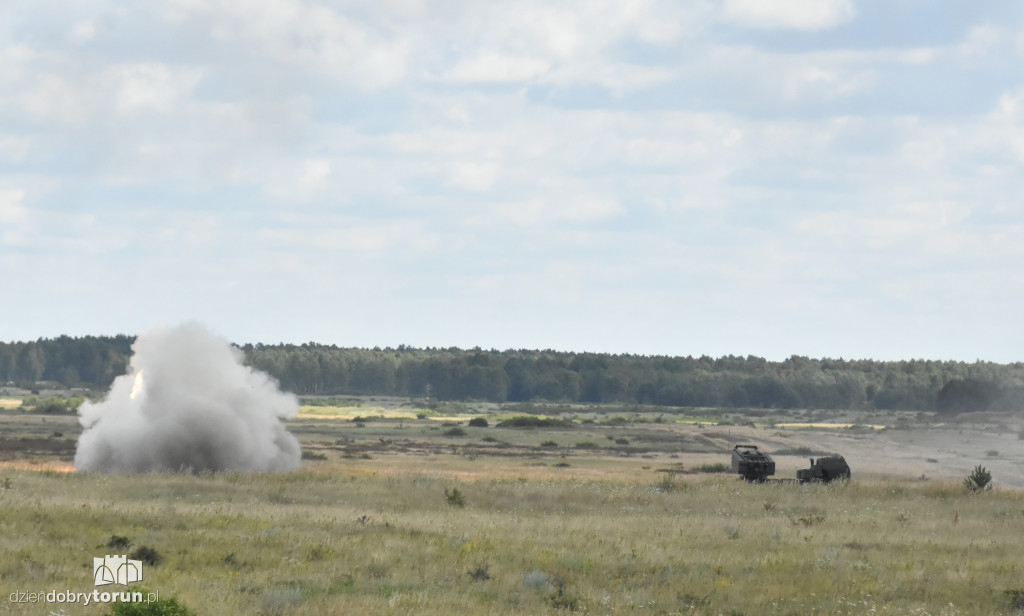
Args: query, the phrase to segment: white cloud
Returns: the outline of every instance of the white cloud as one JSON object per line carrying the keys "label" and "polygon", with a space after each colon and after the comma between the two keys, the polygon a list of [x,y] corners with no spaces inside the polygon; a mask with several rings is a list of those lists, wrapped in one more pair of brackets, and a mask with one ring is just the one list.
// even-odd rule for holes
{"label": "white cloud", "polygon": [[621,95],[671,81],[678,75],[676,70],[660,67],[652,67],[626,63],[608,62],[598,63],[578,63],[563,67],[557,67],[540,77],[540,82],[562,85],[600,85],[617,95]]}
{"label": "white cloud", "polygon": [[324,185],[331,173],[331,166],[330,161],[321,159],[307,160],[302,166],[301,173],[298,180],[298,186],[301,193],[306,194],[312,193]]}
{"label": "white cloud", "polygon": [[177,22],[198,22],[224,47],[226,53],[250,57],[301,73],[310,72],[365,89],[376,89],[395,84],[406,75],[413,51],[413,37],[399,31],[386,18],[381,25],[362,22],[340,10],[317,3],[300,0],[276,0],[254,3],[240,3],[229,0],[175,0],[166,10],[169,18]]}
{"label": "white cloud", "polygon": [[30,63],[38,57],[38,53],[25,44],[14,44],[0,48],[0,83],[13,84],[28,74]]}
{"label": "white cloud", "polygon": [[785,80],[784,85],[786,97],[790,101],[812,99],[829,100],[845,97],[864,91],[872,89],[875,83],[874,72],[867,70],[853,72],[847,71],[842,72],[832,69],[825,69],[818,66],[810,65],[796,68],[790,71]]}
{"label": "white cloud", "polygon": [[11,98],[21,112],[39,122],[51,122],[61,124],[83,122],[88,116],[88,111],[75,85],[71,80],[55,75],[40,75],[35,77]]}
{"label": "white cloud", "polygon": [[853,211],[809,214],[798,221],[794,227],[805,236],[862,245],[876,250],[893,247],[919,253],[915,261],[927,256],[922,250],[933,257],[937,254],[958,254],[969,239],[970,231],[963,224],[970,215],[972,209],[964,204],[951,201],[904,202],[857,212]]}
{"label": "white cloud", "polygon": [[0,135],[0,159],[10,163],[17,163],[23,161],[31,150],[32,144],[32,140],[26,137],[21,137],[6,135]]}
{"label": "white cloud", "polygon": [[900,64],[911,65],[924,65],[932,62],[939,58],[940,54],[939,50],[932,48],[917,48],[908,50],[899,50],[894,52],[890,52],[894,60]]}
{"label": "white cloud", "polygon": [[0,188],[0,245],[13,246],[30,246],[33,241],[29,211],[22,203],[27,192],[23,189]]}
{"label": "white cloud", "polygon": [[957,46],[956,51],[961,55],[967,57],[976,57],[988,54],[998,47],[1002,40],[1002,32],[997,28],[988,24],[983,24],[971,28],[964,41]]}
{"label": "white cloud", "polygon": [[1019,122],[1024,121],[1024,89],[1005,93],[999,99],[997,111],[997,118],[1001,118],[1013,122]]}
{"label": "white cloud", "polygon": [[[1005,93],[1001,96],[995,109],[989,117],[994,135],[993,139],[1000,141],[1009,151],[1013,153],[1019,163],[1024,163],[1024,88]],[[1015,168],[1012,173],[1020,173]]]}
{"label": "white cloud", "polygon": [[335,186],[338,181],[337,164],[333,158],[324,158],[294,159],[290,157],[278,155],[255,156],[240,161],[228,171],[231,175],[232,184],[251,185],[259,186],[260,191],[272,195],[275,201],[292,206],[297,204],[315,202],[325,199],[332,199],[332,206],[341,207],[343,199],[338,197]]}
{"label": "white cloud", "polygon": [[[44,247],[46,258],[14,250],[18,271],[41,271],[68,255],[90,255],[89,269],[115,280],[126,264],[163,273],[150,296],[174,302],[159,286],[200,290],[234,284],[225,305],[260,304],[270,277],[284,289],[317,294],[289,331],[330,342],[356,331],[371,345],[391,342],[382,309],[400,323],[405,305],[429,303],[446,335],[485,346],[495,323],[509,323],[507,289],[544,288],[537,311],[569,305],[609,306],[563,322],[524,319],[521,332],[540,331],[535,344],[564,348],[570,341],[630,351],[642,343],[603,337],[609,322],[627,322],[642,297],[648,351],[718,353],[716,338],[667,337],[684,309],[696,335],[748,323],[730,351],[789,353],[794,339],[819,339],[820,332],[788,317],[807,306],[827,328],[829,315],[852,315],[867,306],[884,322],[893,287],[918,290],[898,297],[904,316],[941,303],[941,285],[912,282],[945,272],[989,297],[1009,292],[978,271],[1020,261],[1024,245],[1019,199],[1024,146],[1024,90],[1009,50],[1019,22],[965,21],[947,9],[905,8],[921,20],[912,44],[880,27],[872,10],[856,14],[854,0],[567,0],[561,3],[380,0],[373,2],[175,0],[126,8],[103,1],[66,11],[25,8],[36,31],[15,30],[0,48],[0,211],[5,243]],[[341,332],[337,315],[316,317],[322,305],[345,305],[360,325]],[[780,308],[762,321],[744,321],[751,297]],[[478,330],[445,320],[469,302],[477,308]],[[45,298],[49,288],[82,288],[71,276],[27,291]],[[757,325],[781,319],[769,350]],[[352,288],[365,289],[364,309],[345,302]],[[189,307],[208,309],[208,294],[192,292]],[[265,310],[279,319],[291,306],[283,299]],[[813,33],[752,33],[741,28],[791,29]],[[213,273],[203,259],[216,252],[220,267]],[[267,340],[257,326],[241,336]]]}
{"label": "white cloud", "polygon": [[22,204],[25,195],[25,191],[20,189],[0,189],[0,224],[10,224],[23,222],[27,219],[28,211]]}
{"label": "white cloud", "polygon": [[90,19],[85,19],[74,24],[71,29],[70,36],[71,40],[76,43],[85,43],[91,41],[97,37],[97,28],[94,20]]}
{"label": "white cloud", "polygon": [[[182,112],[186,108],[192,92],[202,78],[202,70],[185,67],[173,67],[163,63],[123,63],[91,70],[92,66],[81,67],[69,58],[36,62],[32,72],[23,69],[17,78],[10,80],[18,83],[10,95],[0,97],[0,102],[5,102],[36,122],[79,125],[101,121],[112,114],[128,114],[146,110],[151,110],[166,114]],[[37,57],[24,55],[34,61]]]}
{"label": "white cloud", "polygon": [[510,224],[523,227],[531,227],[564,224],[587,224],[599,222],[622,213],[623,209],[618,201],[608,196],[595,194],[570,194],[563,196],[556,196],[546,199],[537,198],[522,202],[504,203],[493,206],[487,215],[475,217],[468,222],[473,225],[501,225]]}
{"label": "white cloud", "polygon": [[470,191],[483,192],[490,190],[498,179],[500,175],[500,166],[493,162],[469,161],[463,161],[454,164],[452,172],[452,180],[455,185]]}
{"label": "white cloud", "polygon": [[776,28],[788,28],[800,30],[821,30],[833,28],[853,19],[855,12],[852,0],[722,0],[721,7],[723,19],[744,27],[769,29]]}
{"label": "white cloud", "polygon": [[528,83],[536,81],[559,85],[596,84],[620,93],[667,81],[676,73],[670,68],[614,59],[617,47],[639,43],[656,47],[668,47],[677,43],[682,36],[694,34],[699,25],[701,9],[696,5],[684,8],[672,2],[637,0],[628,2],[595,1],[554,4],[530,1],[513,5],[500,3],[475,4],[460,18],[440,26],[445,34],[455,38],[452,57],[439,59],[444,67],[439,73],[445,81],[467,83]]}
{"label": "white cloud", "polygon": [[511,83],[531,81],[547,72],[552,67],[547,61],[527,56],[517,56],[492,52],[484,52],[462,60],[444,73],[443,79],[450,82],[475,83]]}
{"label": "white cloud", "polygon": [[148,109],[166,113],[179,109],[200,81],[203,72],[193,69],[174,69],[162,63],[139,63],[118,66],[107,71],[107,78],[114,84],[117,109],[123,112],[131,112]]}
{"label": "white cloud", "polygon": [[[432,231],[424,221],[412,219],[386,220],[370,220],[334,215],[284,215],[275,227],[269,227],[259,230],[260,241],[272,248],[293,251],[297,254],[348,254],[360,259],[388,257],[422,258],[436,251],[447,252],[460,243],[452,233],[442,234]],[[371,263],[360,263],[359,267],[371,267]]]}

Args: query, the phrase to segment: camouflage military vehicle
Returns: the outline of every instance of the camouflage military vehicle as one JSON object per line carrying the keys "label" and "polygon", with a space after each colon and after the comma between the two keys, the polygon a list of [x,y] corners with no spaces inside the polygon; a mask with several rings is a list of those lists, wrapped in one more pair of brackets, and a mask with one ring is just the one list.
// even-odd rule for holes
{"label": "camouflage military vehicle", "polygon": [[758,450],[757,446],[749,445],[736,445],[732,453],[732,472],[740,474],[745,480],[761,482],[765,481],[767,477],[775,474],[775,462],[768,454]]}
{"label": "camouflage military vehicle", "polygon": [[812,458],[810,460],[811,465],[809,469],[799,469],[797,472],[797,478],[801,483],[814,482],[818,482],[827,483],[837,479],[849,479],[851,476],[851,470],[844,457],[840,456],[831,456],[816,459]]}

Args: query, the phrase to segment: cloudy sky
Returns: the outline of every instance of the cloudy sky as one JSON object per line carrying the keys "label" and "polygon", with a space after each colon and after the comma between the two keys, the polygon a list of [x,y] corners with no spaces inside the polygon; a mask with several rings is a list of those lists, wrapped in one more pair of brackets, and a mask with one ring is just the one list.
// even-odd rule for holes
{"label": "cloudy sky", "polygon": [[596,0],[471,2],[460,0],[12,0],[0,5],[0,340],[136,332],[196,318],[235,342],[318,342],[348,346],[472,346],[683,355],[740,355],[1024,361],[1024,3],[926,0]]}

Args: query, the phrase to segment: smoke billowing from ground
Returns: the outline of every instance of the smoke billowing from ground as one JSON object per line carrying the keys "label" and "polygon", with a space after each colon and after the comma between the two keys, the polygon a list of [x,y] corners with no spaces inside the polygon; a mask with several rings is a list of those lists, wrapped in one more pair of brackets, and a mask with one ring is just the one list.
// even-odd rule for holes
{"label": "smoke billowing from ground", "polygon": [[106,398],[100,403],[85,402],[78,410],[84,430],[78,441],[75,464],[79,471],[145,472],[150,471],[287,471],[300,465],[300,449],[297,439],[286,430],[281,420],[296,415],[299,401],[293,394],[281,392],[272,377],[242,365],[242,352],[195,322],[175,327],[156,327],[139,336],[134,344],[129,374],[116,378]]}

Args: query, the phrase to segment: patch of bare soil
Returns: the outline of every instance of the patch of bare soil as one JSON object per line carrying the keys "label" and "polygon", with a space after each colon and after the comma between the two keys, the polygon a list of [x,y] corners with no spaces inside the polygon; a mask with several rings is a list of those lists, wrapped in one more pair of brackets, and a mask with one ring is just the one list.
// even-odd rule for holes
{"label": "patch of bare soil", "polygon": [[824,433],[814,439],[823,447],[840,452],[845,456],[856,476],[857,471],[885,475],[959,481],[966,477],[976,465],[980,465],[992,472],[994,486],[1024,489],[1024,441],[1018,437],[1017,431],[999,431],[989,426],[942,426],[901,430],[887,430],[872,434],[849,435],[840,433]]}

